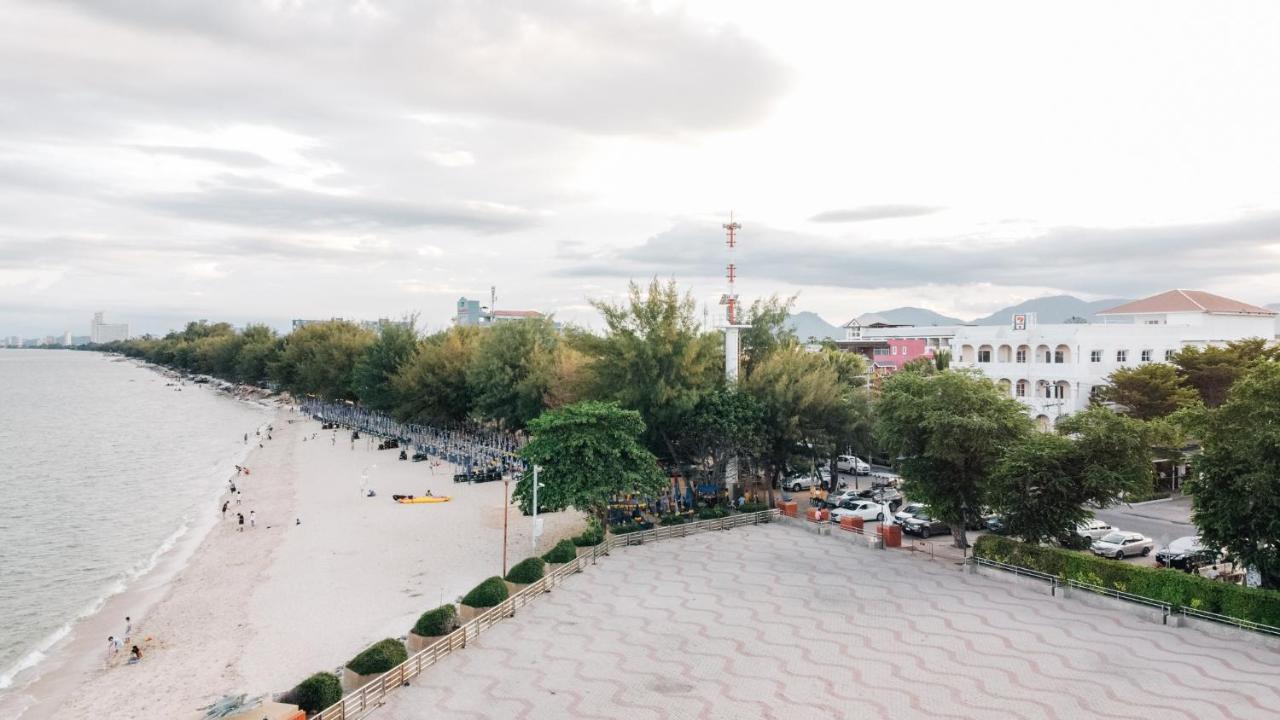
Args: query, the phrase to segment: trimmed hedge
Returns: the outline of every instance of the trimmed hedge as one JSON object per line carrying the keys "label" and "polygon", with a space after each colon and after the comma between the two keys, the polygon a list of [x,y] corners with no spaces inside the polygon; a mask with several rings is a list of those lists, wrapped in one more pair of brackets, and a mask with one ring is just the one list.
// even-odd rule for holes
{"label": "trimmed hedge", "polygon": [[334,674],[326,672],[317,672],[307,678],[290,693],[292,702],[305,712],[309,714],[318,712],[335,704],[341,700],[342,696],[341,682]]}
{"label": "trimmed hedge", "polygon": [[604,530],[600,523],[593,518],[589,521],[587,529],[582,533],[572,538],[573,544],[578,547],[588,547],[597,545],[604,541]]}
{"label": "trimmed hedge", "polygon": [[703,520],[717,519],[727,517],[730,513],[726,507],[718,505],[713,507],[699,507],[696,513],[698,519]]}
{"label": "trimmed hedge", "polygon": [[548,563],[566,563],[571,562],[575,559],[577,555],[574,543],[568,539],[564,539],[555,545],[552,549],[541,557]]}
{"label": "trimmed hedge", "polygon": [[610,531],[616,535],[620,535],[632,533],[650,529],[646,524],[635,522],[627,522],[611,526]]}
{"label": "trimmed hedge", "polygon": [[689,517],[685,515],[672,513],[670,514],[662,515],[659,520],[659,524],[662,526],[671,526],[683,524],[689,522]]}
{"label": "trimmed hedge", "polygon": [[1176,570],[1139,566],[1103,558],[1087,553],[1022,543],[1005,537],[986,535],[978,539],[974,550],[975,556],[1040,571],[1063,579],[1092,584],[1168,603],[1177,607],[1185,607],[1280,628],[1280,592],[1245,587],[1211,580]]}
{"label": "trimmed hedge", "polygon": [[509,596],[508,588],[501,577],[493,576],[480,583],[462,598],[462,604],[475,608],[488,608],[496,606],[506,600]]}
{"label": "trimmed hedge", "polygon": [[371,646],[351,660],[345,667],[358,675],[372,675],[384,673],[408,659],[408,654],[404,645],[396,639],[387,638]]}
{"label": "trimmed hedge", "polygon": [[458,627],[458,617],[457,608],[452,604],[447,604],[423,613],[413,627],[413,632],[420,636],[439,636],[448,634]]}
{"label": "trimmed hedge", "polygon": [[738,507],[739,512],[744,513],[752,513],[764,511],[768,509],[768,506],[762,502],[747,502]]}
{"label": "trimmed hedge", "polygon": [[544,576],[545,562],[541,557],[530,557],[516,564],[510,568],[505,579],[509,582],[520,584],[530,584],[539,580]]}

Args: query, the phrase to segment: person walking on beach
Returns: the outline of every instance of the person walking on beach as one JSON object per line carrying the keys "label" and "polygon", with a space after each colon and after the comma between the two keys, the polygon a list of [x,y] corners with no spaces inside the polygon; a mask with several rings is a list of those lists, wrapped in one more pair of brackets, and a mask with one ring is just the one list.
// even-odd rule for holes
{"label": "person walking on beach", "polygon": [[237,513],[238,523],[238,527],[237,532],[243,532],[244,526],[244,515],[241,513]]}
{"label": "person walking on beach", "polygon": [[224,503],[221,509],[222,513],[223,519],[225,519],[229,503],[229,499],[228,501],[224,501]]}
{"label": "person walking on beach", "polygon": [[131,617],[127,616],[125,617],[126,625],[125,630],[123,638],[123,643],[128,643],[131,638],[132,626]]}
{"label": "person walking on beach", "polygon": [[251,510],[249,518],[250,520],[250,524],[251,528],[256,527],[256,511]]}
{"label": "person walking on beach", "polygon": [[242,492],[240,491],[236,491],[236,501],[238,506],[241,505],[242,501]]}

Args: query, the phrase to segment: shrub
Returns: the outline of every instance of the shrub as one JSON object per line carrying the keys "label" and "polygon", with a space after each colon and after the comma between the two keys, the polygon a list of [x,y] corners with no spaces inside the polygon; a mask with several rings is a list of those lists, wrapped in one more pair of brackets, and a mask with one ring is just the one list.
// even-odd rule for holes
{"label": "shrub", "polygon": [[1231,585],[1175,570],[1133,565],[1074,551],[1022,543],[1009,538],[987,535],[978,539],[974,550],[975,556],[1040,571],[1060,578],[1106,587],[1168,603],[1177,607],[1186,607],[1253,622],[1280,627],[1280,592]]}
{"label": "shrub", "polygon": [[660,517],[659,522],[660,526],[671,526],[688,523],[689,519],[688,517],[682,514],[676,514],[667,514]]}
{"label": "shrub", "polygon": [[542,556],[545,561],[549,563],[565,563],[572,562],[576,557],[576,552],[575,545],[572,540],[566,539],[556,544],[553,549]]}
{"label": "shrub", "polygon": [[729,515],[729,510],[723,506],[715,506],[713,507],[702,507],[697,510],[696,515],[701,520],[719,519]]}
{"label": "shrub", "polygon": [[745,502],[737,509],[743,513],[752,513],[764,511],[768,509],[768,506],[762,502]]}
{"label": "shrub", "polygon": [[317,672],[307,678],[290,693],[292,703],[297,705],[302,710],[309,714],[318,712],[340,701],[342,697],[341,683],[334,674],[326,672]]}
{"label": "shrub", "polygon": [[458,615],[456,607],[452,604],[446,604],[424,613],[420,617],[413,628],[413,632],[420,636],[438,636],[448,634],[458,627]]}
{"label": "shrub", "polygon": [[643,523],[633,522],[616,524],[609,529],[616,535],[627,534],[642,531],[648,529],[647,525]]}
{"label": "shrub", "polygon": [[359,675],[372,675],[384,673],[408,659],[407,650],[401,642],[395,639],[387,638],[366,649],[350,661],[346,667],[353,672]]}
{"label": "shrub", "polygon": [[462,604],[477,608],[487,608],[496,606],[509,597],[508,588],[501,577],[493,576],[480,583],[462,598]]}
{"label": "shrub", "polygon": [[512,566],[505,577],[507,581],[519,584],[529,584],[535,582],[544,576],[545,562],[541,557],[530,557]]}
{"label": "shrub", "polygon": [[580,547],[588,547],[600,544],[604,538],[604,530],[597,519],[592,518],[588,522],[588,528],[582,533],[572,538],[573,545]]}

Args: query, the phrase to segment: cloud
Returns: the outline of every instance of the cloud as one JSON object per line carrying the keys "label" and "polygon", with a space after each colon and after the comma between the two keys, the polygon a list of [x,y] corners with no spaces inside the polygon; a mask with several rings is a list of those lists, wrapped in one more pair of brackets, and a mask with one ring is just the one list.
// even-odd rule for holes
{"label": "cloud", "polygon": [[940,211],[942,207],[901,204],[883,204],[881,205],[871,205],[848,209],[831,210],[819,213],[808,219],[812,222],[833,223],[859,222],[884,219],[915,217],[932,214]]}
{"label": "cloud", "polygon": [[198,192],[155,194],[139,198],[135,201],[138,206],[182,218],[258,228],[365,229],[388,228],[453,227],[484,233],[502,232],[531,227],[538,221],[535,214],[521,208],[481,202],[418,203],[325,193],[291,188],[251,189],[236,187],[218,187]]}
{"label": "cloud", "polygon": [[205,147],[161,145],[133,145],[132,148],[146,153],[168,155],[209,162],[240,168],[259,168],[271,165],[270,161],[263,157],[254,153],[244,151]]}
{"label": "cloud", "polygon": [[[1124,228],[1060,227],[1039,235],[1011,241],[969,236],[926,241],[905,242],[860,238],[832,239],[760,226],[744,228],[735,260],[741,275],[791,284],[853,288],[904,288],[932,284],[960,285],[986,282],[1006,286],[1034,286],[1113,296],[1129,296],[1176,287],[1197,287],[1223,283],[1236,276],[1256,275],[1261,268],[1275,268],[1280,237],[1280,212],[1267,212],[1223,222]],[[568,277],[636,277],[674,274],[687,277],[717,277],[724,260],[717,226],[682,222],[636,246],[615,251],[611,257],[573,265],[560,273]]]}

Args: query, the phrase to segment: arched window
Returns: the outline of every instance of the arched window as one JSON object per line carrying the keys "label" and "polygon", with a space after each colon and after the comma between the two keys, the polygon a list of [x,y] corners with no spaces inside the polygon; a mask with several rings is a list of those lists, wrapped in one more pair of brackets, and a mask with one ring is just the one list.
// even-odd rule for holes
{"label": "arched window", "polygon": [[972,345],[965,345],[961,346],[960,357],[960,362],[965,363],[969,363],[974,362],[974,349]]}
{"label": "arched window", "polygon": [[1051,398],[1051,385],[1045,380],[1039,380],[1036,384],[1036,397],[1041,398]]}
{"label": "arched window", "polygon": [[997,386],[1007,395],[1011,393],[1012,389],[1012,382],[1008,379],[1001,379],[997,381]]}
{"label": "arched window", "polygon": [[1026,345],[1019,345],[1016,351],[1016,363],[1027,363],[1030,355],[1030,348]]}
{"label": "arched window", "polygon": [[992,355],[993,351],[991,345],[983,345],[978,348],[977,357],[979,363],[988,363],[992,362]]}
{"label": "arched window", "polygon": [[1053,397],[1056,399],[1067,399],[1070,395],[1070,384],[1066,381],[1058,381],[1053,386]]}
{"label": "arched window", "polygon": [[1051,351],[1047,345],[1040,345],[1036,347],[1035,356],[1035,362],[1051,363],[1052,361]]}
{"label": "arched window", "polygon": [[1026,397],[1027,395],[1029,385],[1028,381],[1024,379],[1017,380],[1015,387],[1015,393],[1016,397]]}
{"label": "arched window", "polygon": [[1064,344],[1059,344],[1054,351],[1054,363],[1072,363],[1070,347]]}
{"label": "arched window", "polygon": [[1012,359],[1012,348],[1008,345],[1000,345],[997,350],[997,361],[1001,363],[1009,363]]}

